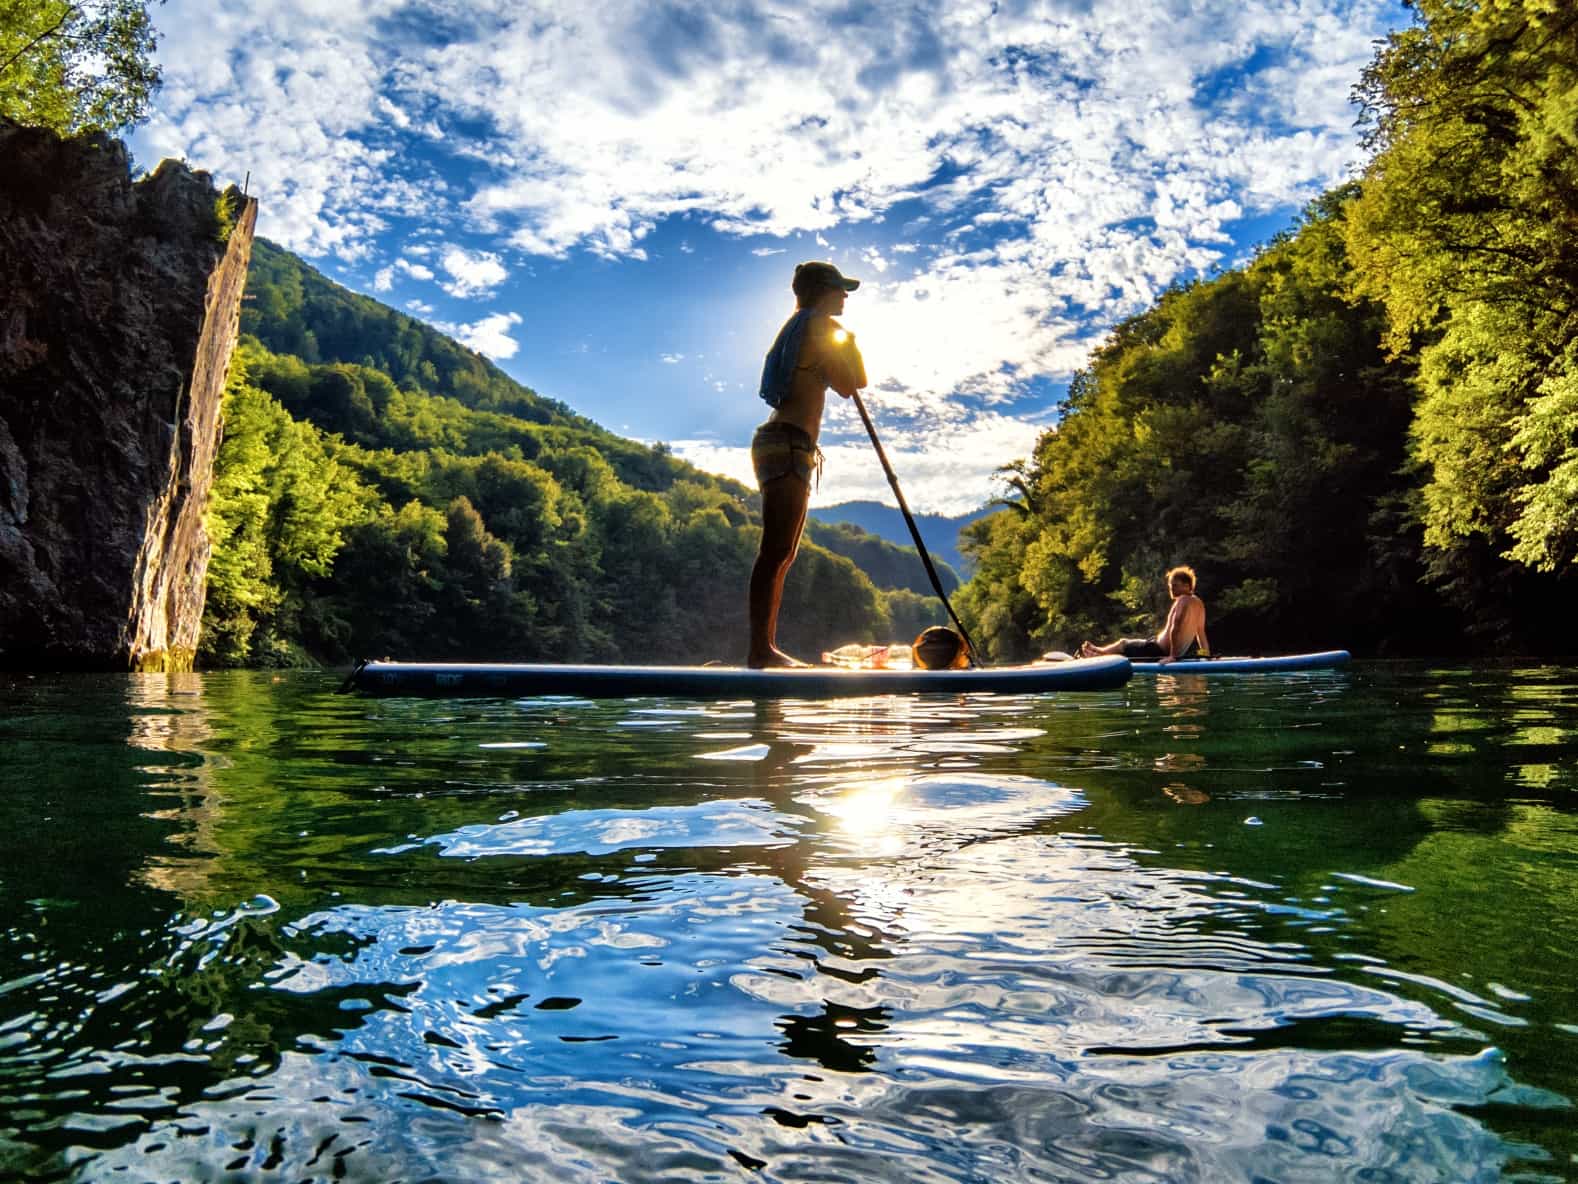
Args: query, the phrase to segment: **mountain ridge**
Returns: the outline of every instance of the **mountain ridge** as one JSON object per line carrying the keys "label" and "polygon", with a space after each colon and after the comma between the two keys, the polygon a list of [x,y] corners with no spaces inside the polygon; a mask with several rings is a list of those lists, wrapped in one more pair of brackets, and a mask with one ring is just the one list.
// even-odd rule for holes
{"label": "mountain ridge", "polygon": [[[809,512],[812,518],[825,523],[848,523],[897,545],[913,549],[913,541],[900,509],[870,500],[857,500],[826,507],[815,507]],[[915,514],[916,524],[932,558],[947,563],[966,580],[973,566],[959,549],[958,535],[964,527],[997,512],[997,507],[987,506],[963,515]]]}

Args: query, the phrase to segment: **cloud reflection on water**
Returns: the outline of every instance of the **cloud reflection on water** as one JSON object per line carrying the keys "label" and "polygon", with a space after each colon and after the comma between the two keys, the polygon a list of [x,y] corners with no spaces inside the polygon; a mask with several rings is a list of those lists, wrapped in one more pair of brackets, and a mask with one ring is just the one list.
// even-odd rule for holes
{"label": "cloud reflection on water", "polygon": [[[1147,690],[1039,702],[1006,698],[641,712],[653,729],[610,727],[633,714],[581,703],[500,703],[476,708],[245,696],[242,681],[213,680],[196,710],[147,695],[132,703],[135,770],[102,799],[129,811],[181,787],[183,809],[149,821],[200,836],[205,852],[180,879],[117,914],[40,899],[5,935],[8,964],[0,1060],[29,1105],[9,1119],[78,1143],[86,1174],[196,1178],[220,1175],[398,1177],[666,1180],[755,1173],[759,1179],[1328,1178],[1365,1171],[1399,1180],[1498,1179],[1514,1160],[1543,1154],[1508,1141],[1564,1100],[1515,1081],[1492,1043],[1555,1038],[1561,986],[1485,951],[1493,910],[1517,906],[1463,878],[1486,857],[1558,919],[1571,822],[1552,805],[1365,793],[1356,750],[1388,757],[1324,682],[1273,683],[1287,699],[1321,697],[1323,735],[1280,728],[1264,694],[1222,692],[1166,707]],[[1226,797],[1254,795],[1266,826],[1242,828],[1243,805],[1182,810],[1161,794],[1182,774]],[[714,761],[723,719],[741,760]],[[1435,912],[1446,899],[1465,923],[1448,933]],[[541,748],[482,749],[503,735]],[[1173,707],[1202,729],[1182,740]]]}

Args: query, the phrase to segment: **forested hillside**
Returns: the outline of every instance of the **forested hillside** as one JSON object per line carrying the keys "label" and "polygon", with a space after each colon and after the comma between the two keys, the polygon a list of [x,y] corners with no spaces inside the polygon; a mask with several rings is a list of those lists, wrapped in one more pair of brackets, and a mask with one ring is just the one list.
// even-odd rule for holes
{"label": "forested hillside", "polygon": [[[225,408],[225,429],[209,522],[213,554],[201,660],[208,665],[276,665],[382,655],[434,659],[662,661],[740,660],[745,646],[744,591],[758,536],[757,495],[736,483],[699,472],[666,451],[621,438],[516,383],[484,359],[413,319],[333,284],[288,253],[259,241]],[[810,654],[841,643],[907,637],[942,616],[934,601],[902,586],[878,589],[850,558],[807,542],[786,586],[782,643]],[[869,550],[896,571],[895,548],[846,533],[837,540],[845,551]]]}
{"label": "forested hillside", "polygon": [[1572,654],[1578,645],[1573,558],[1578,551],[1578,35],[1578,10],[1534,1],[1476,8],[1425,0],[1418,24],[1386,42],[1360,88],[1375,156],[1360,182],[1314,202],[1297,230],[1268,245],[1249,266],[1168,292],[1153,308],[1119,325],[1070,387],[1061,422],[1012,473],[1018,504],[965,531],[977,574],[961,595],[962,614],[993,658],[1015,657],[1089,637],[1151,633],[1165,604],[1164,568],[1184,561],[1197,567],[1217,650],[1299,650],[1344,645],[1364,653]]}
{"label": "forested hillside", "polygon": [[[860,500],[813,508],[810,516],[812,521],[830,524],[846,524],[894,543],[908,552],[913,550],[909,529],[902,512],[896,507],[869,500]],[[959,550],[960,533],[962,528],[993,512],[988,506],[966,514],[951,516],[935,513],[915,513],[914,518],[932,558],[953,568],[956,574],[967,569],[966,557]]]}

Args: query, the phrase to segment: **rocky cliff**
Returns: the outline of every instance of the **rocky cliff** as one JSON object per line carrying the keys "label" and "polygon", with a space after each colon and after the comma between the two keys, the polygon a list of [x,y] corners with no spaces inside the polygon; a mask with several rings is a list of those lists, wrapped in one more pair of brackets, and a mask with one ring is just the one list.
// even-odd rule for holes
{"label": "rocky cliff", "polygon": [[100,135],[68,140],[0,121],[0,666],[16,668],[190,670],[201,621],[209,545],[202,523],[220,431],[221,395],[234,342],[256,215],[256,201],[217,192],[207,175],[170,160],[134,184],[125,147]]}

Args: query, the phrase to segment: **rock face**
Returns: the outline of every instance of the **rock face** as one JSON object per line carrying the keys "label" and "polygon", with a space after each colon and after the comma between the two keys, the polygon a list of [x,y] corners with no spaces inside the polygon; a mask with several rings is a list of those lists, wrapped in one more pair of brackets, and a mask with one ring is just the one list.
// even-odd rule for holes
{"label": "rock face", "polygon": [[219,436],[222,390],[235,341],[257,205],[233,189],[221,198],[206,175],[169,160],[134,185],[124,145],[99,135],[70,140],[0,121],[0,666],[8,668],[190,670],[202,615],[209,546],[203,523]]}

